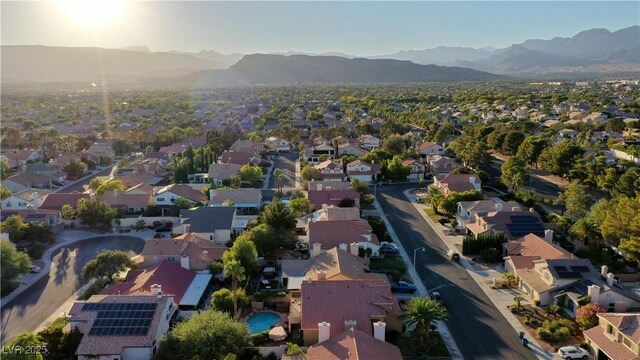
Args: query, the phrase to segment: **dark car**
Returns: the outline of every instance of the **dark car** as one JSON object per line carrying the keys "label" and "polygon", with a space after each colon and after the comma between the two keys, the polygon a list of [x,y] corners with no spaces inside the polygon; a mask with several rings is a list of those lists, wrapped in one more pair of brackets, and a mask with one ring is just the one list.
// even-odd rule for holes
{"label": "dark car", "polygon": [[415,285],[405,281],[400,281],[397,283],[392,285],[391,288],[392,292],[407,293],[414,293],[417,291],[417,287]]}
{"label": "dark car", "polygon": [[431,294],[431,298],[435,300],[439,305],[444,306],[445,306],[445,304],[439,292],[432,292]]}
{"label": "dark car", "polygon": [[396,246],[389,244],[383,244],[379,249],[379,254],[384,255],[398,255],[400,254],[399,250]]}
{"label": "dark car", "polygon": [[450,223],[450,219],[442,217],[440,218],[439,218],[438,222],[442,225],[449,223]]}
{"label": "dark car", "polygon": [[447,257],[451,260],[456,262],[460,260],[460,254],[457,252],[452,250],[448,250],[447,253]]}

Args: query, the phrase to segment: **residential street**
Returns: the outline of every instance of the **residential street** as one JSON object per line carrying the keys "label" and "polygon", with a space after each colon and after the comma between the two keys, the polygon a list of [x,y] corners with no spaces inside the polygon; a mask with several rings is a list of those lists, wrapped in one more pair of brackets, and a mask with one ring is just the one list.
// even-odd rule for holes
{"label": "residential street", "polygon": [[113,168],[113,165],[107,168],[99,171],[95,171],[92,175],[86,177],[74,183],[59,188],[54,192],[63,193],[70,193],[75,191],[80,192],[84,192],[83,186],[88,184],[94,178],[100,176],[106,176],[110,174]]}
{"label": "residential street", "polygon": [[274,162],[273,171],[276,169],[281,169],[284,176],[281,180],[277,180],[272,171],[269,181],[268,189],[262,191],[263,195],[263,201],[272,201],[273,195],[277,193],[277,187],[281,185],[283,193],[296,190],[295,185],[295,164],[299,154],[295,152],[286,153],[278,154]]}
{"label": "residential street", "polygon": [[[557,185],[553,183],[541,178],[537,176],[531,176],[530,187],[539,193],[551,196],[556,197],[560,194],[561,188]],[[505,162],[496,158],[492,158],[491,165],[487,170],[488,175],[492,177],[500,177],[502,173],[501,171],[501,167]],[[529,186],[529,184],[525,184],[525,186]]]}
{"label": "residential street", "polygon": [[17,297],[3,305],[1,316],[2,320],[1,336],[2,344],[6,344],[14,337],[23,332],[35,331],[39,326],[83,285],[80,275],[82,267],[90,260],[95,258],[99,252],[106,249],[111,250],[121,250],[126,251],[132,256],[141,252],[144,245],[144,240],[138,238],[113,235],[103,237],[93,240],[87,240],[73,244],[56,252],[52,259],[52,266],[50,272]]}
{"label": "residential street", "polygon": [[413,257],[414,250],[423,246],[427,247],[427,252],[417,252],[417,270],[428,290],[440,292],[449,312],[448,326],[465,359],[536,359],[533,353],[522,346],[517,335],[507,321],[495,307],[464,267],[445,258],[447,248],[433,230],[423,219],[412,204],[403,196],[403,191],[416,186],[409,184],[380,186],[377,190],[377,199],[396,232],[409,256]]}

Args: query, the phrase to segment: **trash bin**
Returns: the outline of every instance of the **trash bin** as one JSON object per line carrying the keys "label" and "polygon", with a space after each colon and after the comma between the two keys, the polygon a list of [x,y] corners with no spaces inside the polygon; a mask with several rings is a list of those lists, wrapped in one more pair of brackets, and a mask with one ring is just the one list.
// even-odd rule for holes
{"label": "trash bin", "polygon": [[520,340],[524,339],[525,333],[526,332],[521,332],[523,331],[519,332],[519,339],[522,339]]}
{"label": "trash bin", "polygon": [[522,345],[526,348],[528,348],[528,343],[529,343],[528,339],[524,338],[522,340]]}

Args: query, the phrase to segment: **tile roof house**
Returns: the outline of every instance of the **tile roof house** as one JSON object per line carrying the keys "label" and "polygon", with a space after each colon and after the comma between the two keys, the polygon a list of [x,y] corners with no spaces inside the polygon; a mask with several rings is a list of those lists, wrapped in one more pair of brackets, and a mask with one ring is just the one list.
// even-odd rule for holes
{"label": "tile roof house", "polygon": [[627,360],[636,360],[640,359],[640,314],[610,313],[598,313],[599,325],[590,329],[584,331],[584,335],[589,347],[590,353],[594,359]]}
{"label": "tile roof house", "polygon": [[[301,286],[300,293],[300,298],[292,297],[291,301],[294,307],[300,308],[300,321],[305,346],[324,342],[352,327],[369,335],[374,335],[374,322],[381,321],[387,323],[386,330],[402,330],[402,325],[398,318],[401,314],[401,310],[397,300],[392,294],[389,284],[379,280],[337,280],[333,281],[304,281]],[[290,314],[290,323],[297,320],[292,318],[295,314]]]}
{"label": "tile roof house", "polygon": [[422,164],[414,159],[408,158],[410,159],[407,159],[403,160],[403,165],[408,166],[411,168],[410,172],[407,178],[407,180],[412,181],[416,181],[423,178],[426,171],[426,165]]}
{"label": "tile roof house", "polygon": [[456,220],[461,228],[465,228],[467,224],[474,223],[476,222],[476,215],[479,213],[486,213],[494,211],[498,212],[501,211],[511,211],[515,208],[520,210],[520,205],[516,202],[513,201],[505,202],[499,198],[492,198],[487,200],[467,201],[462,201],[457,203]]}
{"label": "tile roof house", "polygon": [[368,183],[376,180],[380,173],[381,168],[380,164],[372,163],[367,163],[360,160],[356,160],[347,164],[346,171],[350,181],[353,179],[357,179],[362,182]]}
{"label": "tile roof house", "polygon": [[200,237],[193,233],[186,233],[171,239],[157,238],[147,240],[140,255],[137,259],[138,267],[145,267],[167,261],[179,263],[183,268],[198,271],[207,270],[212,262],[222,260],[222,255],[228,248]]}
{"label": "tile roof house", "polygon": [[350,182],[327,181],[321,181],[312,180],[308,182],[308,191],[316,191],[337,190],[350,190],[351,186]]}
{"label": "tile roof house", "polygon": [[308,241],[312,256],[320,253],[323,249],[325,250],[341,246],[346,249],[346,247],[353,243],[357,243],[359,247],[371,249],[374,254],[379,250],[380,243],[376,235],[372,233],[371,227],[366,220],[357,220],[325,221],[310,222],[307,227]]}
{"label": "tile roof house", "polygon": [[48,188],[52,180],[48,175],[32,173],[23,172],[19,172],[12,175],[1,181],[1,185],[6,188],[15,193],[22,191],[29,188]]}
{"label": "tile roof house", "polygon": [[222,207],[217,208],[211,207],[199,207],[194,209],[184,209],[180,211],[180,224],[174,227],[173,232],[176,234],[193,233],[199,237],[214,242],[223,244],[230,240],[236,217],[236,208]]}
{"label": "tile roof house", "polygon": [[444,147],[434,142],[424,142],[422,143],[421,143],[416,146],[416,150],[419,154],[424,155],[440,155],[444,154],[445,150]]}
{"label": "tile roof house", "polygon": [[[381,322],[379,323],[374,323],[374,337],[366,333],[355,328],[350,328],[340,333],[334,337],[317,344],[309,347],[306,358],[309,360],[365,360],[374,359],[397,360],[403,359],[402,355],[399,348],[389,343],[385,342],[385,323]],[[377,330],[378,326],[384,329]]]}
{"label": "tile roof house", "polygon": [[470,223],[466,225],[467,232],[475,236],[500,233],[504,234],[507,240],[516,240],[530,233],[534,234],[540,237],[545,237],[544,223],[539,214],[534,211],[524,211],[513,209],[510,211],[505,211],[482,213],[476,214],[476,223]]}
{"label": "tile roof house", "polygon": [[28,188],[21,191],[12,194],[12,195],[1,200],[3,210],[20,209],[38,209],[47,197],[51,192],[50,190]]}
{"label": "tile roof house", "polygon": [[426,161],[429,167],[430,172],[433,174],[449,173],[454,169],[461,166],[453,159],[445,156],[437,155],[433,155],[431,156],[427,156]]}
{"label": "tile roof house", "polygon": [[96,158],[104,157],[105,158],[112,159],[115,157],[115,153],[110,144],[108,143],[93,143],[86,152],[92,156]]}
{"label": "tile roof house", "polygon": [[88,199],[92,196],[87,193],[50,193],[40,207],[40,209],[61,211],[62,207],[68,204],[75,208],[77,203],[80,199]]}
{"label": "tile roof house", "polygon": [[30,160],[35,161],[40,160],[44,157],[35,149],[15,149],[16,153],[14,155],[13,151],[8,151],[4,152],[7,163],[10,168],[15,169],[25,164]]}
{"label": "tile roof house", "polygon": [[166,208],[174,206],[177,200],[181,198],[187,200],[190,204],[206,203],[208,199],[206,195],[200,191],[197,190],[186,184],[173,184],[157,189],[152,195],[153,204],[157,206]]}
{"label": "tile roof house", "polygon": [[[262,193],[261,189],[249,188],[242,188],[240,189],[212,189],[209,193],[209,202],[211,207],[225,207],[230,206],[236,208],[242,214],[256,214],[259,210],[262,203]],[[227,204],[230,201],[232,205]]]}
{"label": "tile roof house", "polygon": [[188,148],[188,146],[184,144],[172,144],[172,145],[161,147],[158,152],[169,156],[176,153],[181,153],[185,152]]}
{"label": "tile roof house", "polygon": [[310,190],[307,194],[308,199],[311,203],[314,209],[322,209],[323,205],[335,206],[339,206],[346,199],[353,200],[354,203],[354,207],[360,208],[360,195],[357,191],[351,190],[328,190],[316,191]]}
{"label": "tile roof house", "polygon": [[266,137],[264,144],[267,149],[278,152],[286,152],[290,150],[291,150],[291,146],[290,142],[284,139],[277,137],[272,136],[267,138]]}
{"label": "tile roof house", "polygon": [[[21,210],[11,210],[3,209],[0,213],[0,222],[3,222],[10,217],[15,215],[19,216],[26,222],[31,224],[41,222],[55,227],[58,222],[60,218],[60,212],[55,210],[45,210],[41,209],[33,210],[29,209]],[[53,228],[55,234],[57,234],[57,231],[62,229]]]}
{"label": "tile roof house", "polygon": [[345,176],[342,164],[335,160],[331,159],[320,163],[314,166],[320,173],[322,180],[339,181],[344,181],[346,177]]}
{"label": "tile roof house", "polygon": [[355,207],[338,207],[333,205],[331,206],[323,206],[321,209],[303,217],[297,219],[297,228],[305,228],[310,222],[340,220],[360,220],[360,209]]}
{"label": "tile roof house", "polygon": [[357,145],[351,144],[353,143],[345,142],[347,143],[342,143],[338,145],[338,156],[340,157],[346,155],[352,155],[358,157],[360,157],[366,154],[367,150],[361,148]]}
{"label": "tile roof house", "polygon": [[481,182],[480,177],[476,174],[448,174],[446,175],[438,175],[434,176],[434,182],[432,186],[439,189],[440,193],[446,196],[451,192],[460,192],[476,190],[481,192]]}
{"label": "tile roof house", "polygon": [[247,164],[256,165],[260,163],[260,157],[257,153],[253,152],[239,151],[233,151],[230,150],[222,152],[219,163],[224,164],[230,164],[245,165]]}
{"label": "tile roof house", "polygon": [[535,260],[568,259],[574,257],[571,253],[552,243],[553,234],[553,230],[545,230],[545,239],[533,234],[528,234],[521,238],[516,240],[507,242],[503,244],[505,259],[505,271],[509,272],[513,272],[517,269],[532,269]]}
{"label": "tile roof house", "polygon": [[382,143],[382,140],[374,136],[367,134],[361,136],[358,138],[361,147],[367,150],[372,150],[380,147]]}
{"label": "tile roof house", "polygon": [[214,164],[209,165],[208,177],[212,184],[218,186],[222,186],[224,180],[230,180],[234,176],[239,176],[241,165],[232,163],[226,164]]}
{"label": "tile roof house", "polygon": [[156,352],[161,340],[168,331],[177,309],[172,297],[160,295],[148,296],[94,295],[87,301],[76,301],[69,312],[70,319],[69,323],[72,330],[78,329],[84,334],[76,351],[79,360],[86,360],[99,358],[127,360],[134,359],[151,359]]}
{"label": "tile roof house", "polygon": [[143,213],[152,203],[152,197],[150,193],[131,193],[128,191],[123,191],[114,190],[110,191],[105,191],[101,198],[102,200],[113,208],[116,209],[131,213]]}

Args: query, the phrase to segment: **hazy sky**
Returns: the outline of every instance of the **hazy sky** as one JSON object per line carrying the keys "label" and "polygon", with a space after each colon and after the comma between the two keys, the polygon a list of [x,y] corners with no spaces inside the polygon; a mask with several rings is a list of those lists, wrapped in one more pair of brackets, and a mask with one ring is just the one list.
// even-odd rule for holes
{"label": "hazy sky", "polygon": [[388,54],[401,50],[433,48],[437,46],[504,47],[532,38],[548,39],[557,36],[567,37],[589,28],[606,28],[612,31],[640,23],[640,2],[605,2],[585,1],[557,2],[547,1],[529,2],[515,1],[493,2],[476,1],[422,2],[280,2],[146,1],[134,2],[118,0],[63,0],[49,2],[15,1],[1,1],[1,41],[3,45],[18,44],[36,44],[60,46],[100,46],[110,48],[145,45],[154,51],[181,50],[185,51],[214,50],[224,53],[238,52],[245,53],[286,51],[290,50],[312,52],[338,51],[358,55]]}

